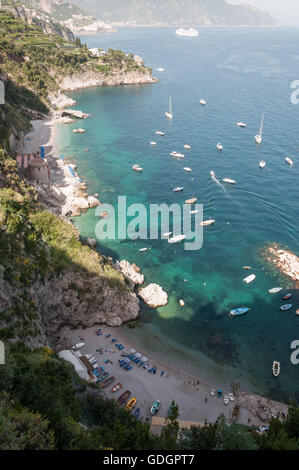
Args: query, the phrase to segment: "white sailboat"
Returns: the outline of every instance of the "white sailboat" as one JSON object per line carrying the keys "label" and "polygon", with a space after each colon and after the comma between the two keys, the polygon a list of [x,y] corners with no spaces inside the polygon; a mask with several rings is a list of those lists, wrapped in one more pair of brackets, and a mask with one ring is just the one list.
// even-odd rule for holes
{"label": "white sailboat", "polygon": [[172,104],[172,100],[170,95],[169,104],[169,111],[165,113],[165,116],[170,119],[174,118],[173,117]]}
{"label": "white sailboat", "polygon": [[261,169],[264,169],[266,167],[266,163],[265,160],[261,160],[259,165]]}
{"label": "white sailboat", "polygon": [[264,115],[263,113],[262,118],[259,134],[255,136],[255,140],[257,144],[261,144],[262,142],[262,137],[263,127],[264,119]]}

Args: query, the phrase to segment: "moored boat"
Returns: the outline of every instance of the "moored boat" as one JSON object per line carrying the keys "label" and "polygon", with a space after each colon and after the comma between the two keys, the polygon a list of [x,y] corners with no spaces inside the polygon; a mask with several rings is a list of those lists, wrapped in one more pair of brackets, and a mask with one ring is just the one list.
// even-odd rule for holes
{"label": "moored boat", "polygon": [[100,387],[102,388],[106,388],[107,387],[113,383],[115,379],[115,377],[111,376],[113,377],[109,377],[101,383]]}
{"label": "moored boat", "polygon": [[185,157],[184,154],[181,153],[176,151],[172,151],[170,154],[170,156],[177,158],[183,158]]}
{"label": "moored boat", "polygon": [[266,163],[265,160],[261,160],[259,164],[260,168],[263,169],[266,167]]}
{"label": "moored boat", "polygon": [[292,304],[287,304],[280,307],[281,312],[282,311],[286,311],[290,310],[293,306]]}
{"label": "moored boat", "polygon": [[286,159],[286,163],[287,163],[291,166],[295,165],[294,164],[294,163],[291,158],[287,157],[286,157],[285,161]]}
{"label": "moored boat", "polygon": [[228,178],[224,178],[222,181],[229,184],[236,184],[236,181],[232,179]]}
{"label": "moored boat", "polygon": [[186,144],[184,146],[185,149],[191,149],[192,147],[190,145]]}
{"label": "moored boat", "polygon": [[158,144],[154,141],[152,141],[151,140],[150,145],[155,146]]}
{"label": "moored boat", "polygon": [[187,172],[192,172],[192,169],[188,167],[184,167],[184,171]]}
{"label": "moored boat", "polygon": [[269,290],[269,293],[272,294],[279,293],[282,289],[282,287],[275,287],[277,288],[273,288]]}
{"label": "moored boat", "polygon": [[272,370],[274,377],[278,377],[280,373],[280,362],[276,361],[274,361],[272,366]]}
{"label": "moored boat", "polygon": [[248,284],[252,282],[256,279],[256,275],[253,274],[249,276],[242,280],[244,281],[244,282]]}
{"label": "moored boat", "polygon": [[156,135],[163,136],[165,136],[165,133],[161,131],[156,131],[156,133],[155,131]]}
{"label": "moored boat", "polygon": [[139,165],[135,165],[131,168],[135,171],[138,172],[142,172],[143,171],[143,167],[142,169]]}
{"label": "moored boat", "polygon": [[220,151],[224,150],[223,149],[223,145],[221,143],[217,143],[216,148]]}
{"label": "moored boat", "polygon": [[292,294],[288,293],[290,294],[285,295],[283,298],[283,300],[289,300],[292,296]]}
{"label": "moored boat", "polygon": [[192,204],[196,202],[197,202],[197,198],[193,198],[186,200],[185,203],[188,204]]}
{"label": "moored boat", "polygon": [[245,128],[246,128],[246,124],[243,122],[239,122],[236,124],[238,127]]}
{"label": "moored boat", "polygon": [[216,222],[214,219],[210,219],[210,220],[203,221],[199,224],[204,227],[212,225]]}
{"label": "moored boat", "polygon": [[200,103],[203,107],[204,106],[207,104],[206,100],[202,99],[201,98]]}
{"label": "moored boat", "polygon": [[148,248],[143,248],[139,249],[139,252],[144,252],[148,251]]}
{"label": "moored boat", "polygon": [[180,28],[176,30],[176,34],[179,36],[195,37],[199,35],[199,33],[196,29],[192,28],[187,29],[183,28]]}
{"label": "moored boat", "polygon": [[241,316],[247,313],[250,309],[246,307],[243,307],[239,308],[236,309],[232,310],[231,309],[230,316],[234,317],[239,316]]}
{"label": "moored boat", "polygon": [[168,239],[168,243],[173,244],[181,242],[186,239],[186,236],[184,235],[178,235]]}
{"label": "moored boat", "polygon": [[180,192],[184,190],[184,187],[177,187],[173,189],[173,192]]}

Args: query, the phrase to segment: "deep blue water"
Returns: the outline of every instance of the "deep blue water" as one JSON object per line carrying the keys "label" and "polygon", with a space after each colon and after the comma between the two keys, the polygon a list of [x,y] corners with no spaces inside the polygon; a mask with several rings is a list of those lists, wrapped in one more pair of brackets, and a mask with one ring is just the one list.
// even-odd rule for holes
{"label": "deep blue water", "polygon": [[[276,241],[298,253],[299,161],[298,107],[290,103],[291,82],[299,78],[299,31],[295,29],[255,29],[203,28],[198,38],[178,38],[172,28],[125,28],[114,34],[82,38],[90,47],[115,48],[139,54],[151,68],[159,83],[151,85],[94,88],[72,94],[78,108],[92,115],[83,123],[88,133],[74,136],[71,130],[79,124],[59,127],[60,152],[74,160],[91,193],[98,193],[101,201],[116,204],[118,195],[126,195],[129,203],[137,202],[145,204],[183,202],[194,195],[204,206],[205,218],[216,218],[216,224],[204,231],[204,245],[200,251],[186,252],[181,245],[170,246],[166,241],[100,241],[101,250],[117,259],[128,259],[141,267],[147,282],[158,282],[169,294],[169,306],[157,310],[143,309],[137,328],[129,332],[139,344],[144,343],[180,365],[220,384],[228,384],[233,380],[253,390],[281,398],[298,391],[298,369],[290,363],[290,343],[299,336],[299,320],[294,311],[280,314],[281,296],[270,296],[267,290],[281,284],[289,291],[291,287],[286,279],[279,279],[260,258],[260,251],[267,243]],[[92,210],[74,221],[84,236],[93,236],[97,218]],[[253,310],[246,316],[232,321],[228,316],[229,309],[247,304]],[[228,176],[238,181],[235,186],[220,187],[209,177],[212,169],[220,179]],[[259,148],[254,141],[264,111],[265,115],[263,143]],[[241,270],[244,265],[250,265],[257,279],[247,287],[242,280],[249,272]],[[273,360],[281,360],[281,376],[274,381],[271,370]],[[171,122],[163,116],[172,95],[174,117]],[[186,158],[178,162],[168,155],[173,150],[184,151]],[[137,174],[130,169],[136,163],[143,167],[143,174]],[[284,163],[287,154],[296,162],[293,169]],[[171,189],[177,185],[186,187],[183,193],[174,194]],[[268,163],[265,171],[258,168],[261,157]],[[247,122],[247,129],[241,129],[235,125],[239,121]],[[155,135],[156,130],[163,130],[167,135],[163,138]],[[224,145],[223,153],[216,150],[218,140]],[[192,174],[184,174],[184,165],[192,168]],[[145,246],[151,249],[142,255],[138,249]],[[199,105],[201,97],[207,100],[206,108]],[[151,139],[159,143],[155,148],[148,145]],[[294,304],[299,303],[299,296],[294,290]],[[189,151],[184,150],[183,145],[189,143],[193,148]],[[184,299],[186,307],[180,307],[178,299]],[[155,70],[164,66],[164,74]]]}

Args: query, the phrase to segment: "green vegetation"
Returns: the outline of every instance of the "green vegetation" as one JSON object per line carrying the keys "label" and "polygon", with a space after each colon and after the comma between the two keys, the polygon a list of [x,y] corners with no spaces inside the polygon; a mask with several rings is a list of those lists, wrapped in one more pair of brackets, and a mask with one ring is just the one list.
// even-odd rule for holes
{"label": "green vegetation", "polygon": [[49,93],[55,93],[59,91],[60,83],[63,77],[68,76],[79,75],[86,72],[90,73],[108,75],[121,72],[125,73],[136,71],[143,74],[151,70],[135,64],[132,54],[127,56],[121,51],[114,51],[110,49],[107,55],[102,57],[94,57],[87,48],[78,40],[74,43],[68,42],[56,35],[44,33],[41,27],[28,24],[14,17],[11,13],[5,10],[0,10],[0,78],[5,81],[6,97],[5,105],[0,107],[0,145],[9,148],[9,137],[13,133],[17,139],[21,132],[30,130],[30,120],[40,118],[42,114],[49,113]]}

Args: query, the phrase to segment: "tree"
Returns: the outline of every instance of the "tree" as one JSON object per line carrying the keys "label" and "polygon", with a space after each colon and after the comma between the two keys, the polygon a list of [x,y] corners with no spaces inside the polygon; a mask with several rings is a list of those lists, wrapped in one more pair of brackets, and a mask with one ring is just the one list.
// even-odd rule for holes
{"label": "tree", "polygon": [[226,419],[223,414],[218,418],[217,429],[217,434],[216,432],[217,440],[215,450],[257,450],[258,446],[255,441],[253,435],[249,432],[249,428],[246,426],[234,423],[229,426],[226,423]]}
{"label": "tree", "polygon": [[179,414],[179,408],[177,404],[173,400],[170,406],[167,417],[165,421],[165,425],[162,430],[161,435],[161,441],[162,449],[169,450],[174,450],[178,448],[177,442],[178,438],[179,428],[179,424],[178,420]]}

